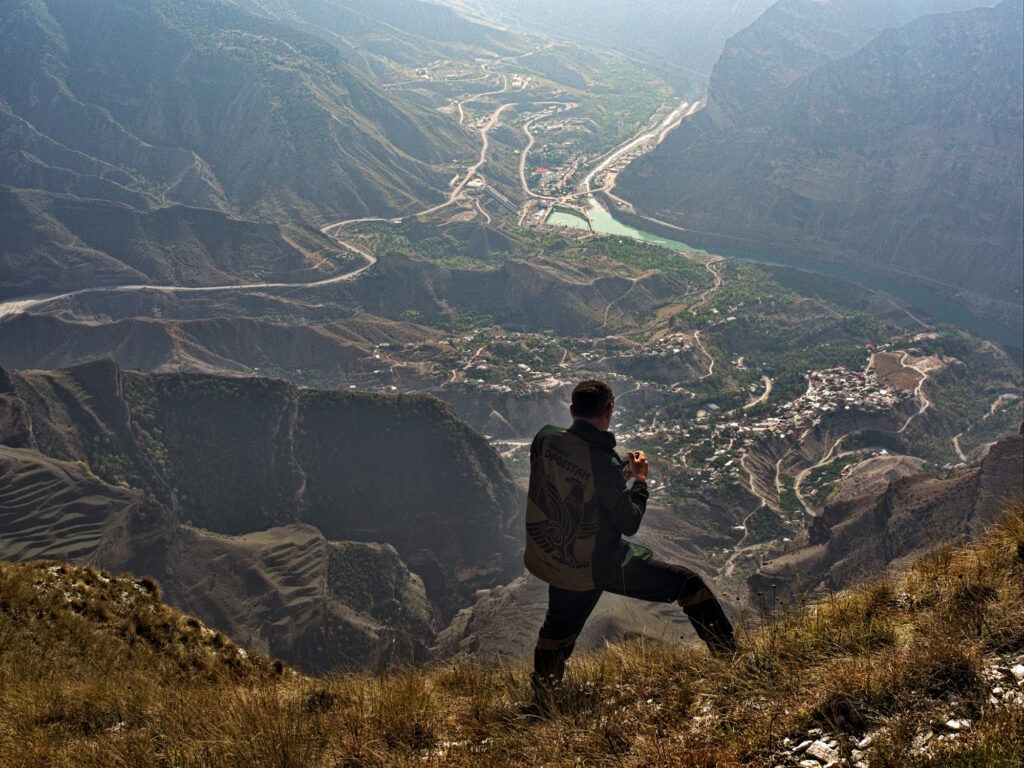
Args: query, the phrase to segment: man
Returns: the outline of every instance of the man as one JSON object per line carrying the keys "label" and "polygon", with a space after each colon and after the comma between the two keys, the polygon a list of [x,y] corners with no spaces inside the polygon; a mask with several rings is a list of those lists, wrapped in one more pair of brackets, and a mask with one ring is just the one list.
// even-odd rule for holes
{"label": "man", "polygon": [[604,591],[656,602],[679,602],[699,635],[714,653],[728,654],[736,648],[731,626],[720,605],[699,575],[685,568],[655,560],[650,550],[621,540],[637,532],[646,509],[648,462],[642,451],[628,453],[628,464],[613,450],[616,442],[609,428],[614,405],[614,393],[605,382],[588,379],[573,389],[570,411],[574,421],[569,429],[547,426],[538,433],[531,446],[531,469],[526,520],[527,537],[525,563],[529,571],[549,584],[549,606],[535,649],[533,685],[540,696],[560,681],[579,632]]}

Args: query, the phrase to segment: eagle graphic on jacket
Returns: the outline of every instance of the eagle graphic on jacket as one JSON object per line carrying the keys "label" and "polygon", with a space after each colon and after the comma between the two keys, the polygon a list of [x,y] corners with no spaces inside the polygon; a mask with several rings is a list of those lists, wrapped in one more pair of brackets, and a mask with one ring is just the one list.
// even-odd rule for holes
{"label": "eagle graphic on jacket", "polygon": [[590,565],[589,561],[579,561],[574,552],[577,540],[594,536],[598,531],[597,513],[598,503],[596,498],[584,505],[584,485],[578,480],[570,478],[568,482],[570,486],[569,494],[563,498],[551,481],[547,480],[536,503],[546,516],[546,520],[527,524],[527,532],[543,550],[560,562],[573,568],[581,568]]}

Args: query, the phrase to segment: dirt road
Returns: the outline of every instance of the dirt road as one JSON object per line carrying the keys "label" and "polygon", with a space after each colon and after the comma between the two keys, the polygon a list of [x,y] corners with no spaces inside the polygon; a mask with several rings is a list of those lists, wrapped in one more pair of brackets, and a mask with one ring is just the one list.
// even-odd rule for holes
{"label": "dirt road", "polygon": [[762,395],[743,406],[743,410],[748,410],[767,400],[772,391],[773,383],[771,378],[764,374],[761,379],[765,386],[765,390]]}
{"label": "dirt road", "polygon": [[558,114],[562,114],[578,107],[575,102],[534,102],[535,106],[547,105],[556,106],[562,106],[561,110],[545,112],[531,117],[523,126],[523,130],[529,141],[520,156],[519,167],[519,176],[524,194],[531,198],[545,200],[557,200],[557,197],[541,195],[530,190],[525,171],[528,154],[536,142],[536,138],[530,130],[535,123]]}
{"label": "dirt road", "polygon": [[353,280],[376,263],[377,259],[372,254],[356,245],[338,240],[339,245],[365,259],[365,264],[341,275],[314,281],[290,283],[278,282],[237,283],[212,286],[183,286],[142,284],[87,288],[50,296],[16,300],[0,303],[0,320],[21,314],[29,310],[70,298],[92,294],[124,294],[148,292],[171,294],[200,294],[205,293],[312,288],[333,285]]}
{"label": "dirt road", "polygon": [[455,203],[468,183],[485,163],[489,144],[489,132],[498,122],[502,113],[508,108],[515,105],[511,103],[507,103],[498,107],[492,114],[489,120],[480,130],[482,144],[478,161],[468,170],[466,174],[456,187],[451,192],[447,201],[415,214],[415,218],[432,214]]}
{"label": "dirt road", "polygon": [[914,419],[923,414],[927,409],[931,407],[931,403],[923,391],[923,386],[928,378],[928,373],[915,366],[905,364],[905,362],[908,356],[908,352],[902,352],[899,362],[901,366],[915,371],[920,374],[921,378],[914,390],[913,394],[920,404],[919,410],[908,418],[904,424],[898,431],[898,433],[903,433]]}

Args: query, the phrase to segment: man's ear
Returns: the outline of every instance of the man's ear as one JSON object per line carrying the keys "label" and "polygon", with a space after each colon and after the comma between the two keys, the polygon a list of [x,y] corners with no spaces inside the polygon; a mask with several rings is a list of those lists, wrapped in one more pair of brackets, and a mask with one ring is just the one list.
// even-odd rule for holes
{"label": "man's ear", "polygon": [[575,419],[575,414],[574,407],[570,404],[569,408],[570,416]]}
{"label": "man's ear", "polygon": [[613,411],[614,403],[609,403],[606,407],[604,414],[604,418],[610,419]]}

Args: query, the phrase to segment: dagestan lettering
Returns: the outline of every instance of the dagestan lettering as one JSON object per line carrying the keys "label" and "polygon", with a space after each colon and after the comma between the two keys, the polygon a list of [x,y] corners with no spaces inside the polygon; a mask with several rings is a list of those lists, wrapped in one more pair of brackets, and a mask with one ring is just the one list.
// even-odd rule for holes
{"label": "dagestan lettering", "polygon": [[575,477],[585,481],[589,480],[591,473],[568,459],[563,452],[548,446],[543,457],[552,462]]}

